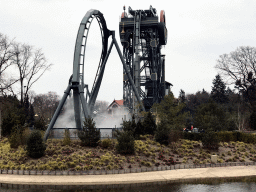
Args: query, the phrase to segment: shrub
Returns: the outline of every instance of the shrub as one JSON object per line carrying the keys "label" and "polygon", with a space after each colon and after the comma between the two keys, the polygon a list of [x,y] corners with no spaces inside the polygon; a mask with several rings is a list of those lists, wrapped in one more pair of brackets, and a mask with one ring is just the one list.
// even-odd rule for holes
{"label": "shrub", "polygon": [[127,121],[123,121],[123,123],[122,127],[123,131],[130,132],[134,135],[133,136],[135,135],[136,124],[135,120],[135,116],[133,115],[131,120]]}
{"label": "shrub", "polygon": [[134,137],[137,139],[139,139],[141,135],[145,135],[145,128],[143,124],[142,122],[141,124],[141,120],[139,120],[136,125],[134,131]]}
{"label": "shrub", "polygon": [[21,137],[21,145],[26,145],[29,137],[31,133],[31,130],[28,128],[27,128],[23,130]]}
{"label": "shrub", "polygon": [[119,132],[117,136],[117,139],[118,143],[116,145],[116,149],[118,153],[123,154],[134,154],[135,150],[135,144],[133,135],[131,131],[122,131],[124,132]]}
{"label": "shrub", "polygon": [[70,133],[68,129],[65,129],[64,136],[63,142],[62,140],[63,145],[70,145],[71,141],[70,137]]}
{"label": "shrub", "polygon": [[217,163],[223,163],[225,161],[222,159],[217,159]]}
{"label": "shrub", "polygon": [[46,124],[47,124],[44,118],[41,116],[40,118],[35,120],[34,124],[34,128],[37,130],[40,130],[45,131],[47,128]]}
{"label": "shrub", "polygon": [[161,121],[161,122],[157,128],[155,134],[155,141],[160,143],[161,144],[168,145],[169,143],[169,136],[170,130],[166,122],[165,121]]}
{"label": "shrub", "polygon": [[233,132],[225,131],[226,132],[222,131],[220,132],[217,133],[217,134],[219,138],[220,143],[221,142],[225,142],[236,141],[236,138]]}
{"label": "shrub", "polygon": [[199,159],[195,159],[193,162],[195,163],[193,164],[199,164],[200,160],[199,162]]}
{"label": "shrub", "polygon": [[27,142],[27,146],[26,148],[28,156],[32,157],[33,158],[39,158],[43,156],[45,152],[46,148],[45,144],[44,144],[42,139],[41,132],[37,130],[34,130],[30,135]]}
{"label": "shrub", "polygon": [[250,116],[249,125],[250,123],[251,129],[252,129],[256,130],[256,111],[253,111],[251,115]]}
{"label": "shrub", "polygon": [[142,126],[144,129],[142,134],[144,135],[147,134],[153,135],[155,132],[157,127],[154,119],[151,113],[152,112],[147,112],[143,122],[142,125]]}
{"label": "shrub", "polygon": [[218,149],[219,147],[219,141],[218,136],[215,132],[211,131],[209,131],[203,134],[205,135],[202,137],[202,141],[203,147],[207,148],[208,149]]}
{"label": "shrub", "polygon": [[14,129],[13,129],[10,136],[9,135],[9,139],[10,147],[13,148],[18,148],[18,147],[21,143],[21,133],[18,127]]}
{"label": "shrub", "polygon": [[104,148],[110,148],[112,145],[112,140],[108,138],[106,139],[101,140],[100,145]]}
{"label": "shrub", "polygon": [[182,132],[177,130],[172,130],[169,134],[169,138],[171,142],[178,142],[180,138],[181,140],[183,137]]}
{"label": "shrub", "polygon": [[78,165],[75,167],[76,172],[77,171],[78,171],[82,169],[82,167]]}
{"label": "shrub", "polygon": [[81,145],[84,146],[89,146],[93,147],[97,146],[99,141],[100,141],[100,130],[97,130],[95,124],[95,123],[91,117],[87,118],[85,118],[84,125],[81,131],[78,132],[78,136],[81,141]]}

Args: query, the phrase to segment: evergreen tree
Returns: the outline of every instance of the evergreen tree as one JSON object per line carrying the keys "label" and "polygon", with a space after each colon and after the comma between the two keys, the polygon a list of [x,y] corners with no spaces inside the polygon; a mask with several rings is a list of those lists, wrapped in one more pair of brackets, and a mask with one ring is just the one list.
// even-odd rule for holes
{"label": "evergreen tree", "polygon": [[[187,94],[186,97],[186,103],[185,101],[186,106],[184,110],[183,108],[183,112],[189,112],[191,114],[192,118],[194,118],[196,110],[199,105],[203,103],[207,103],[209,99],[209,93],[207,92],[203,89],[204,90],[196,92],[196,94]],[[190,119],[190,120],[187,121],[191,121],[191,120],[191,117],[187,118]]]}
{"label": "evergreen tree", "polygon": [[221,106],[214,102],[210,100],[208,103],[202,104],[198,107],[196,112],[195,119],[195,126],[205,130],[209,129],[218,130],[223,130],[227,129],[227,118],[226,114],[224,110]]}
{"label": "evergreen tree", "polygon": [[33,127],[35,122],[35,120],[34,115],[35,117],[34,109],[33,105],[30,105],[29,111],[29,115],[28,120],[29,127]]}
{"label": "evergreen tree", "polygon": [[154,135],[155,131],[156,131],[156,127],[157,127],[154,119],[151,112],[149,112],[151,111],[147,112],[145,117],[143,123],[142,122],[144,129],[144,134],[147,134]]}
{"label": "evergreen tree", "polygon": [[251,129],[256,130],[256,111],[253,111],[250,116],[250,120],[249,121]]}
{"label": "evergreen tree", "polygon": [[27,95],[24,99],[24,104],[23,102],[24,110],[24,114],[26,118],[26,123],[28,123],[29,115],[30,108],[29,110],[30,106],[28,97]]}
{"label": "evergreen tree", "polygon": [[183,103],[178,103],[177,99],[175,99],[172,93],[171,93],[166,96],[165,97],[159,104],[155,103],[153,106],[153,111],[156,112],[157,120],[158,121],[166,121],[167,126],[172,129],[181,130],[185,127],[187,117],[190,116],[189,113],[181,111],[185,108],[185,104]]}
{"label": "evergreen tree", "polygon": [[47,128],[45,119],[41,116],[40,116],[38,120],[37,118],[34,122],[34,127],[35,129],[45,131]]}
{"label": "evergreen tree", "polygon": [[171,130],[169,125],[168,127],[168,124],[166,120],[162,120],[158,126],[157,127],[154,138],[155,138],[155,141],[160,143],[161,144],[168,145],[170,141],[169,138],[169,137]]}
{"label": "evergreen tree", "polygon": [[136,124],[135,120],[135,116],[133,114],[132,119],[132,120],[127,121],[123,121],[122,130],[123,131],[116,131],[116,135],[118,143],[116,145],[116,149],[118,153],[123,154],[134,154],[135,150],[134,142],[135,138],[139,138],[139,136],[143,131],[142,125],[140,121]]}
{"label": "evergreen tree", "polygon": [[84,146],[88,146],[95,147],[97,146],[99,141],[100,141],[100,130],[96,129],[95,123],[91,117],[87,118],[85,118],[84,125],[81,131],[78,132],[78,136],[81,141],[81,145]]}
{"label": "evergreen tree", "polygon": [[204,133],[202,139],[202,143],[204,148],[218,150],[219,146],[219,139],[217,134],[211,130],[207,131],[209,132]]}
{"label": "evergreen tree", "polygon": [[119,133],[117,137],[117,141],[118,141],[116,145],[116,149],[118,153],[123,154],[134,154],[135,150],[133,133],[130,131],[123,131],[119,132]]}
{"label": "evergreen tree", "polygon": [[132,115],[132,119],[128,121],[123,121],[123,123],[122,127],[123,131],[129,131],[133,133],[134,135],[136,127],[135,117],[136,116]]}
{"label": "evergreen tree", "polygon": [[27,146],[26,148],[28,155],[29,156],[33,158],[39,158],[43,156],[45,152],[46,148],[45,144],[44,144],[42,139],[41,132],[38,130],[34,130],[30,135],[27,142]]}
{"label": "evergreen tree", "polygon": [[217,103],[221,104],[226,103],[228,102],[228,98],[225,93],[226,93],[226,86],[225,84],[222,80],[219,74],[217,76],[216,74],[214,81],[213,79],[213,84],[211,94],[211,98]]}
{"label": "evergreen tree", "polygon": [[2,121],[2,126],[1,124],[2,129],[1,131],[1,135],[5,137],[10,135],[12,131],[12,129],[16,123],[14,119],[15,117],[13,113],[9,112],[9,113],[5,115],[4,119]]}
{"label": "evergreen tree", "polygon": [[0,102],[2,102],[2,106],[4,110],[2,110],[2,136],[9,136],[13,130],[14,129],[16,129],[16,127],[23,127],[25,123],[25,120],[24,109],[20,104],[19,100],[15,97],[17,96],[5,96],[0,98],[1,101]]}
{"label": "evergreen tree", "polygon": [[186,99],[185,97],[185,93],[184,90],[181,89],[179,95],[179,101],[182,103],[184,103]]}
{"label": "evergreen tree", "polygon": [[138,122],[137,122],[134,134],[134,138],[137,139],[139,139],[140,135],[145,135],[145,129],[144,125],[141,121],[140,118]]}

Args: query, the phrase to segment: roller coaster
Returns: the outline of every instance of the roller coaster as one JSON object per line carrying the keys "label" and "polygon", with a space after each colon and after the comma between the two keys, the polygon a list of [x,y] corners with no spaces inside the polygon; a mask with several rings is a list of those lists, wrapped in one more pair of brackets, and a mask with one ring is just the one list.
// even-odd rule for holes
{"label": "roller coaster", "polygon": [[[165,95],[166,87],[164,70],[165,66],[165,62],[164,55],[161,55],[161,47],[167,43],[167,31],[165,23],[165,15],[164,11],[160,11],[160,22],[158,22],[158,17],[155,10],[151,5],[149,10],[132,10],[129,6],[129,15],[124,11],[121,16],[121,20],[119,24],[120,37],[123,48],[122,54],[115,37],[115,31],[110,31],[107,26],[105,19],[100,11],[92,9],[87,12],[80,23],[76,40],[73,64],[73,73],[69,80],[68,85],[45,133],[44,140],[48,138],[50,131],[53,127],[61,111],[68,96],[72,89],[74,106],[76,129],[82,129],[82,116],[87,117],[92,114],[95,102],[99,91],[107,61],[114,44],[123,65],[123,95],[124,105],[132,113],[138,113],[138,110],[148,111],[155,102],[160,102]],[[84,70],[87,70],[85,62],[85,56],[86,44],[91,24],[95,18],[98,22],[102,38],[102,49],[99,63],[93,84],[91,90],[84,82]],[[111,35],[112,39],[109,47],[108,42]],[[136,107],[137,103],[140,108]]]}

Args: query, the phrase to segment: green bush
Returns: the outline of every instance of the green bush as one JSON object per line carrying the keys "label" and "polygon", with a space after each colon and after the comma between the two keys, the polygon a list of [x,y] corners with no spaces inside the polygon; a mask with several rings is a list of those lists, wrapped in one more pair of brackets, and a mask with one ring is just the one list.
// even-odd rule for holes
{"label": "green bush", "polygon": [[14,117],[15,117],[13,113],[9,113],[6,115],[7,116],[3,118],[1,127],[2,127],[1,131],[1,135],[5,137],[6,136],[12,135],[11,134],[12,128],[14,127],[16,123],[15,124]]}
{"label": "green bush", "polygon": [[247,143],[256,143],[256,136],[252,134],[246,133],[242,133],[241,136],[241,141]]}
{"label": "green bush", "polygon": [[31,133],[31,130],[29,128],[25,128],[22,133],[21,138],[21,145],[26,145],[29,137]]}
{"label": "green bush", "polygon": [[234,136],[236,139],[235,141],[238,141],[247,143],[251,143],[255,144],[256,142],[256,135],[248,133],[238,132],[233,132]]}
{"label": "green bush", "polygon": [[8,137],[17,126],[20,127],[22,127],[25,123],[26,118],[25,116],[24,109],[21,105],[19,100],[15,97],[17,96],[3,96],[5,97],[1,97],[0,99],[2,103],[2,108],[5,110],[2,110],[1,119],[2,117],[1,126],[1,135],[5,137]]}
{"label": "green bush", "polygon": [[101,140],[101,142],[100,143],[101,147],[105,148],[109,148],[112,147],[113,143],[112,145],[112,140],[108,138],[106,139]]}
{"label": "green bush", "polygon": [[65,129],[64,136],[63,142],[62,140],[63,145],[70,145],[71,141],[70,137],[70,133],[68,129]]}
{"label": "green bush", "polygon": [[34,130],[30,135],[27,142],[27,146],[26,148],[28,156],[32,157],[33,158],[39,158],[43,156],[45,152],[46,148],[45,144],[44,144],[42,139],[41,132],[38,130]]}
{"label": "green bush", "polygon": [[142,122],[140,121],[142,120],[139,120],[136,125],[135,128],[134,133],[134,137],[135,139],[139,139],[141,135],[145,135],[145,128]]}
{"label": "green bush", "polygon": [[183,138],[183,135],[181,131],[176,130],[172,130],[169,134],[169,138],[171,142],[175,142],[180,141],[178,140]]}
{"label": "green bush", "polygon": [[219,138],[220,143],[221,142],[225,142],[236,141],[236,137],[234,133],[235,132],[224,131],[220,131],[222,132],[218,132],[217,134]]}
{"label": "green bush", "polygon": [[83,146],[87,146],[96,147],[98,144],[100,140],[100,130],[97,130],[95,124],[95,123],[91,117],[87,118],[85,118],[84,125],[81,131],[78,131],[78,136],[81,141],[81,145]]}
{"label": "green bush", "polygon": [[155,141],[160,143],[161,144],[168,145],[170,141],[169,138],[170,129],[169,128],[166,122],[165,121],[161,121],[161,122],[157,127],[155,134]]}
{"label": "green bush", "polygon": [[204,148],[211,149],[217,149],[218,151],[219,145],[219,140],[218,136],[215,132],[211,131],[207,131],[206,134],[205,132],[202,138],[202,143]]}
{"label": "green bush", "polygon": [[45,131],[47,128],[46,124],[47,124],[44,118],[43,117],[39,117],[41,118],[35,120],[34,125],[34,127],[35,129]]}
{"label": "green bush", "polygon": [[191,140],[192,142],[192,140],[195,141],[201,141],[204,134],[205,133],[195,133],[183,132],[183,139]]}
{"label": "green bush", "polygon": [[224,108],[211,100],[207,103],[204,103],[198,106],[195,116],[195,125],[200,128],[205,130],[212,129],[216,131],[217,130],[221,130],[226,129],[227,120],[227,116],[225,111]]}
{"label": "green bush", "polygon": [[116,149],[118,153],[123,154],[134,154],[135,150],[134,142],[134,138],[132,132],[130,131],[123,131],[118,133],[117,138],[118,143],[116,145]]}
{"label": "green bush", "polygon": [[21,143],[21,132],[19,128],[17,127],[18,128],[13,128],[10,136],[9,137],[8,141],[9,141],[11,149],[12,148],[18,148],[18,147]]}
{"label": "green bush", "polygon": [[155,132],[157,127],[154,119],[151,113],[152,112],[147,112],[143,122],[142,125],[142,126],[144,129],[142,135],[148,134],[153,135],[154,135]]}
{"label": "green bush", "polygon": [[251,129],[256,130],[256,111],[253,111],[251,115],[250,116],[249,124],[250,124]]}
{"label": "green bush", "polygon": [[10,134],[8,141],[9,139],[9,141],[11,148],[18,148],[19,145],[26,145],[27,143],[27,141],[31,132],[29,128],[27,128],[25,129],[20,126],[16,126],[16,127],[12,129],[11,136]]}

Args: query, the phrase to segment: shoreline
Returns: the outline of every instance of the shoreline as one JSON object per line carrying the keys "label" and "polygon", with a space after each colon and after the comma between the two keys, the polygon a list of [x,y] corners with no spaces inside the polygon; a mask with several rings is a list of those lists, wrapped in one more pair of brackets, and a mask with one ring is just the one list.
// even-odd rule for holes
{"label": "shoreline", "polygon": [[230,178],[239,178],[256,176],[256,166],[249,165],[247,166],[239,166],[217,167],[200,168],[186,169],[180,169],[160,171],[145,172],[135,173],[119,174],[99,175],[24,175],[4,174],[0,174],[0,184],[35,185],[52,185],[58,186],[62,185],[66,186],[70,185],[74,186],[75,185],[80,186],[78,185],[92,186],[129,185],[161,183],[189,182],[197,180],[210,179],[217,178],[221,179]]}

